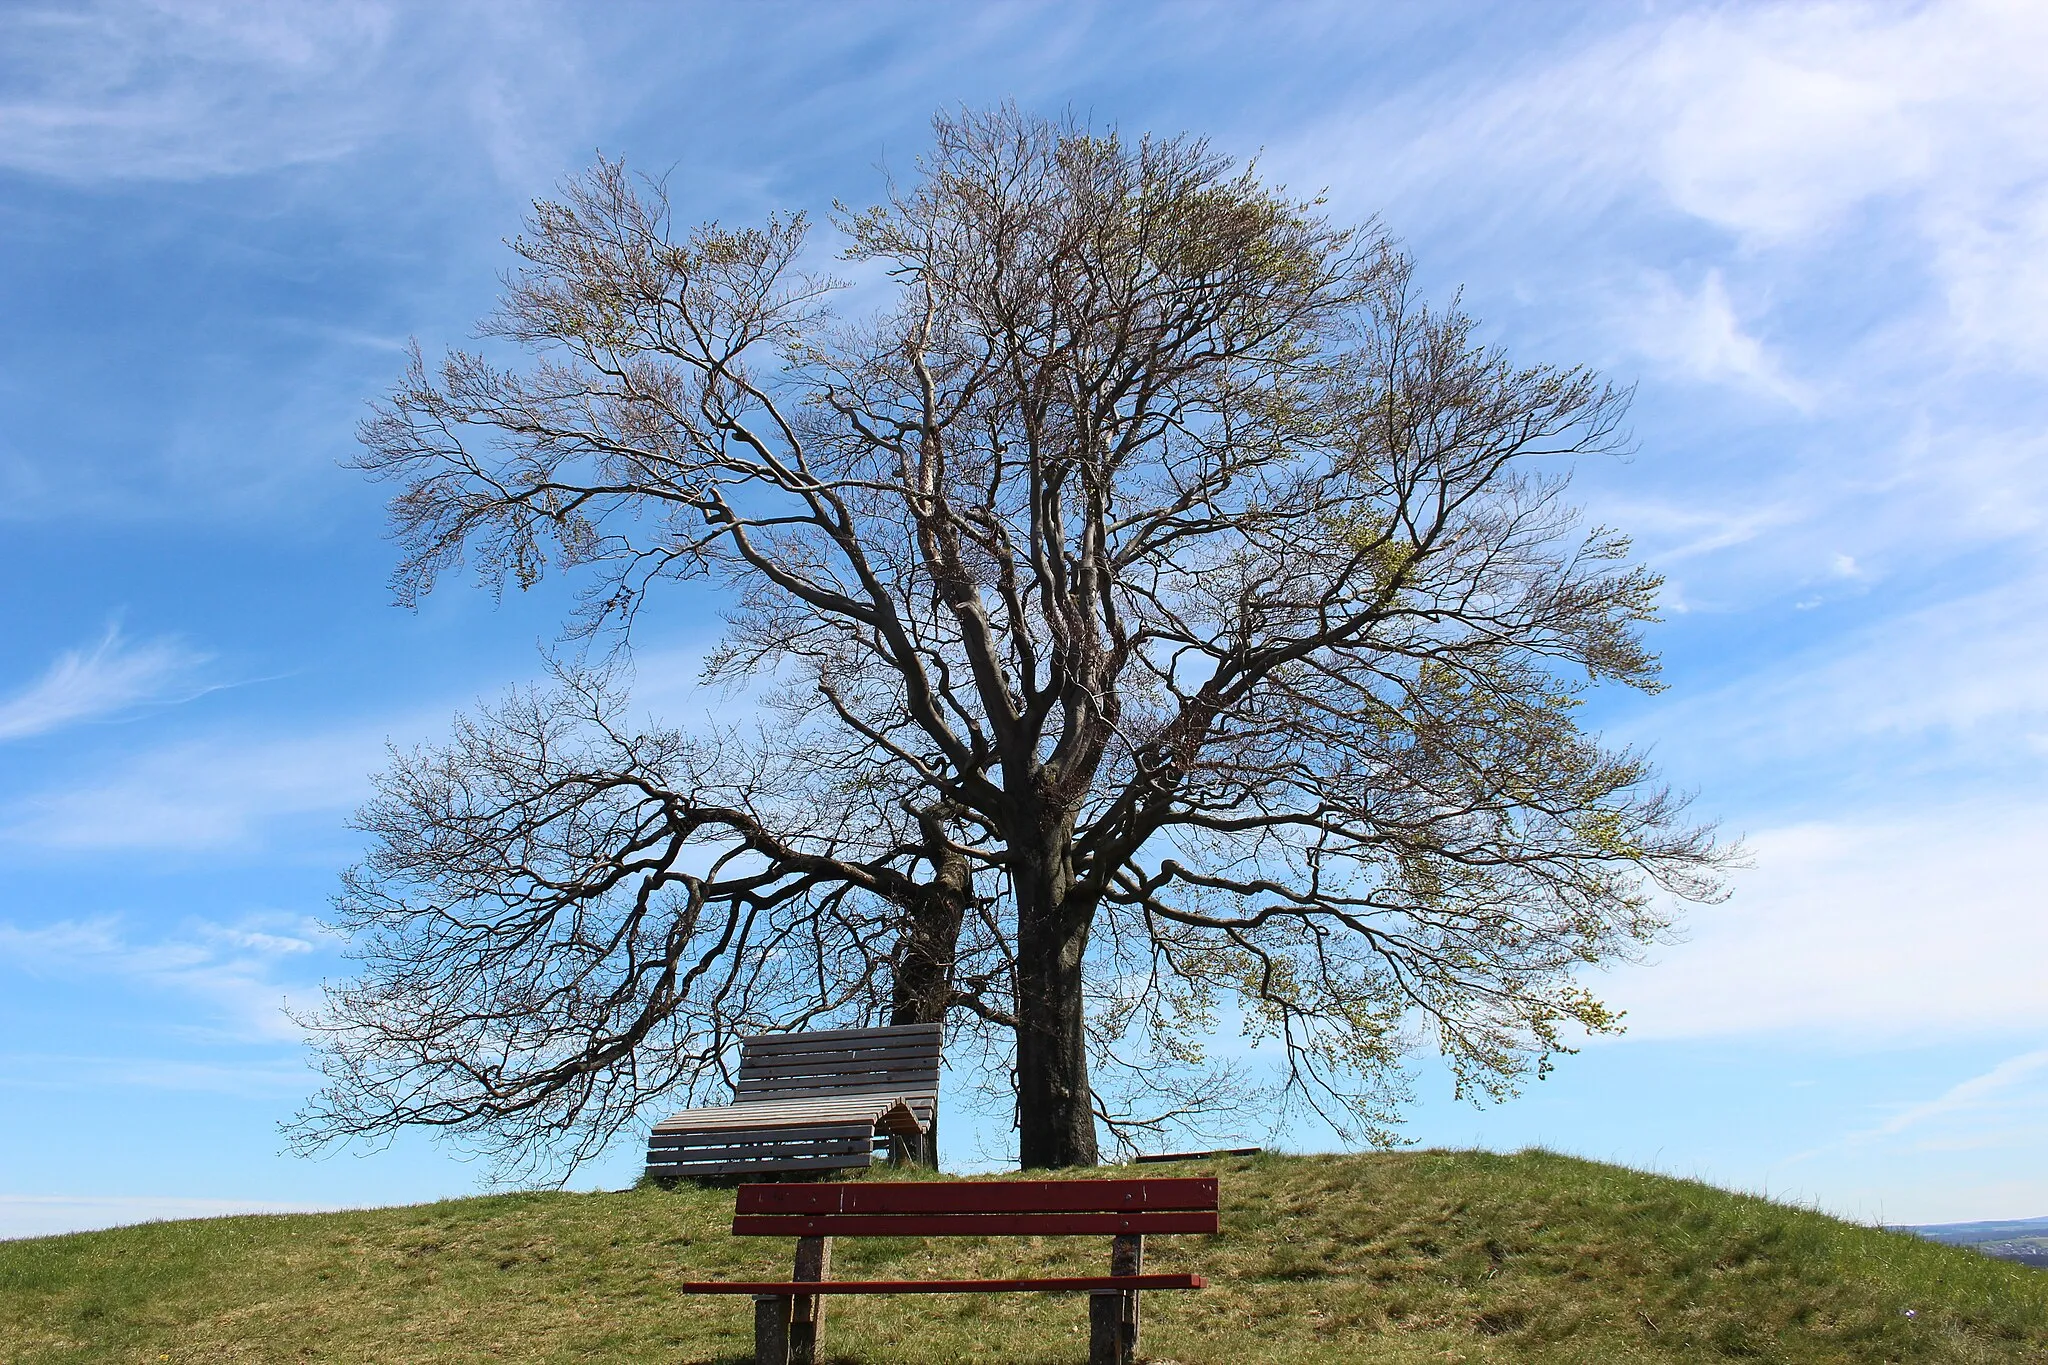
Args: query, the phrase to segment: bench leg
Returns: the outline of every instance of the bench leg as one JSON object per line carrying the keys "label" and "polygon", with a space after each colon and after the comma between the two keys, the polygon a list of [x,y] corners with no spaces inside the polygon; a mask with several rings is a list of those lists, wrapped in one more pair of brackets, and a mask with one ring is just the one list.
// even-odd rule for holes
{"label": "bench leg", "polygon": [[756,1295],[755,1300],[755,1365],[789,1365],[791,1316],[791,1300],[788,1296]]}
{"label": "bench leg", "polygon": [[[1111,1270],[1112,1275],[1138,1275],[1143,1273],[1143,1238],[1141,1234],[1125,1234],[1114,1237],[1112,1245]],[[1122,1293],[1122,1311],[1120,1315],[1126,1360],[1135,1359],[1139,1347],[1141,1329],[1138,1291],[1133,1290]]]}
{"label": "bench leg", "polygon": [[1114,1290],[1097,1290],[1089,1294],[1090,1338],[1089,1365],[1127,1365],[1128,1358],[1122,1351],[1122,1293]]}
{"label": "bench leg", "polygon": [[[789,1333],[789,1365],[816,1365],[825,1298],[817,1295],[798,1295],[792,1300]],[[792,1279],[796,1281],[821,1281],[829,1278],[832,1238],[813,1236],[798,1238]]]}
{"label": "bench leg", "polygon": [[[1131,1365],[1136,1360],[1140,1333],[1139,1295],[1137,1291],[1094,1291],[1090,1296],[1090,1365]],[[1110,1273],[1117,1276],[1139,1275],[1143,1268],[1143,1240],[1140,1234],[1122,1234],[1113,1238]]]}
{"label": "bench leg", "polygon": [[929,1145],[930,1139],[925,1135],[908,1135],[894,1134],[889,1139],[889,1163],[894,1166],[920,1166],[936,1168],[936,1163],[931,1154]]}
{"label": "bench leg", "polygon": [[1090,1292],[1090,1365],[1133,1365],[1137,1357],[1137,1291],[1098,1290]]}

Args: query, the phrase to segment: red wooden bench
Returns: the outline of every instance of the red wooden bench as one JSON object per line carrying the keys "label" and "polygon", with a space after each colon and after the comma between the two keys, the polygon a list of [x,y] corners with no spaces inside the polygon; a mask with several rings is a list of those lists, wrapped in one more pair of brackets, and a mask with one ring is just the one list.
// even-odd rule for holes
{"label": "red wooden bench", "polygon": [[[745,1185],[738,1192],[733,1234],[794,1236],[798,1239],[792,1279],[768,1282],[687,1282],[685,1293],[749,1294],[755,1298],[756,1365],[815,1365],[824,1296],[839,1294],[958,1293],[1057,1291],[1090,1293],[1090,1365],[1130,1365],[1138,1345],[1140,1291],[1205,1288],[1200,1274],[1143,1274],[1143,1235],[1217,1232],[1218,1184],[1214,1177],[1161,1179]],[[975,1280],[875,1281],[829,1279],[832,1238],[851,1236],[1018,1236],[1104,1234],[1113,1237],[1109,1275]]]}

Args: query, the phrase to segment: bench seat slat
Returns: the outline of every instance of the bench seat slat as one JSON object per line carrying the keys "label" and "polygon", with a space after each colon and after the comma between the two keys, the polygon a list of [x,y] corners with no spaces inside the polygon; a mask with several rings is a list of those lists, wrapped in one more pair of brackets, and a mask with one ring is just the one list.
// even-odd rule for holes
{"label": "bench seat slat", "polygon": [[895,1055],[910,1058],[933,1058],[942,1052],[938,1038],[878,1038],[869,1042],[854,1040],[850,1042],[804,1042],[800,1044],[745,1044],[744,1059],[757,1064],[828,1062],[832,1057],[850,1061],[856,1058],[890,1058]]}
{"label": "bench seat slat", "polygon": [[656,1133],[648,1140],[649,1151],[683,1150],[690,1147],[727,1145],[746,1142],[773,1143],[818,1139],[874,1138],[873,1123],[863,1122],[788,1127],[773,1126],[754,1129],[738,1128],[716,1128],[685,1132]]}
{"label": "bench seat slat", "polygon": [[680,1164],[708,1161],[739,1161],[797,1155],[837,1156],[842,1155],[871,1155],[876,1141],[871,1133],[830,1139],[812,1139],[783,1143],[772,1140],[735,1142],[720,1146],[650,1149],[648,1155],[649,1165],[660,1166],[664,1161]]}
{"label": "bench seat slat", "polygon": [[749,1175],[803,1171],[820,1171],[867,1168],[873,1165],[872,1156],[863,1152],[823,1156],[782,1156],[757,1160],[651,1163],[646,1168],[646,1174],[657,1178],[715,1175]]}
{"label": "bench seat slat", "polygon": [[899,1097],[886,1094],[863,1095],[857,1094],[811,1098],[786,1097],[680,1111],[661,1120],[655,1126],[655,1131],[666,1129],[686,1129],[729,1120],[747,1120],[770,1123],[814,1117],[821,1122],[843,1121],[854,1122],[887,1112]]}
{"label": "bench seat slat", "polygon": [[787,1044],[810,1044],[824,1038],[938,1038],[943,1028],[935,1023],[865,1023],[859,1027],[840,1029],[798,1029],[773,1033],[756,1033],[745,1041],[780,1046]]}
{"label": "bench seat slat", "polygon": [[1197,1273],[1171,1273],[1128,1276],[1066,1277],[1022,1279],[890,1281],[685,1282],[678,1287],[683,1293],[778,1295],[934,1293],[963,1293],[1037,1290],[1051,1292],[1200,1289],[1208,1287],[1206,1279]]}
{"label": "bench seat slat", "polygon": [[1131,1212],[995,1213],[764,1215],[735,1215],[732,1228],[733,1235],[808,1236],[1004,1236],[1118,1234],[1194,1234],[1218,1232],[1218,1214],[1200,1211],[1140,1211]]}
{"label": "bench seat slat", "polygon": [[741,1074],[734,1084],[732,1103],[761,1103],[765,1092],[787,1092],[793,1097],[814,1095],[824,1097],[859,1092],[856,1087],[868,1087],[909,1098],[915,1096],[932,1103],[937,1099],[938,1075],[937,1071],[913,1072],[877,1070],[826,1074],[812,1073]]}
{"label": "bench seat slat", "polygon": [[889,1094],[810,1099],[789,1098],[685,1111],[662,1120],[651,1130],[655,1136],[729,1129],[759,1129],[807,1127],[841,1123],[881,1124],[888,1131],[917,1132],[928,1126],[928,1120],[919,1115],[916,1108]]}

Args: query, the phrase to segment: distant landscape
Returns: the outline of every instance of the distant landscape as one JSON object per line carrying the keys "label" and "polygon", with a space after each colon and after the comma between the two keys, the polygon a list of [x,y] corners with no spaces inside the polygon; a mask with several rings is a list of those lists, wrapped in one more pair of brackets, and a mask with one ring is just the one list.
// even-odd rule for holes
{"label": "distant landscape", "polygon": [[1986,1255],[2048,1270],[2048,1217],[2024,1220],[1979,1222],[1913,1226],[1903,1229],[1929,1239],[1951,1245],[1969,1247]]}

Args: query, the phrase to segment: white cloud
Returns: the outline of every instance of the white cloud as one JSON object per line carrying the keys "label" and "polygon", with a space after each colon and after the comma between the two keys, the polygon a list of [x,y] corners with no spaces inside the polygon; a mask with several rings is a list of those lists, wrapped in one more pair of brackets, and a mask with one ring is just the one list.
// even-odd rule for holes
{"label": "white cloud", "polygon": [[1821,245],[1859,213],[1879,205],[1918,230],[1949,307],[1945,340],[1975,361],[2048,367],[2048,148],[2037,132],[2048,120],[2048,9],[2024,0],[1967,0],[1925,6],[1797,5],[1715,12],[1675,22],[1660,38],[1638,98],[1649,109],[1647,163],[1673,205],[1734,232],[1749,246]]}
{"label": "white cloud", "polygon": [[[1889,587],[1916,604],[1951,597],[1952,606],[1926,608],[1926,624],[1945,635],[1944,611],[1969,624],[1985,614],[1990,597],[2017,636],[1998,648],[2029,651],[2040,618],[2026,601],[2043,583],[2032,540],[2048,522],[2048,433],[2025,426],[2029,415],[1992,405],[1976,419],[1942,420],[1909,402],[1903,411],[1887,407],[1894,395],[1828,383],[1827,401],[1864,405],[1859,421],[1772,428],[1731,438],[1741,446],[1695,462],[1696,451],[1653,470],[1649,458],[1625,470],[1586,469],[1579,488],[1596,520],[1630,530],[1647,559],[1670,576],[1669,590],[1684,610],[1739,611],[1822,595],[1833,599]],[[1668,409],[1658,417],[1675,427],[1694,419]],[[1913,652],[1923,637],[1910,631],[1896,642]],[[1990,425],[1993,417],[2008,417],[2012,428]]]}
{"label": "white cloud", "polygon": [[[1773,1167],[1774,1184],[1789,1178],[1862,1186],[1858,1203],[1895,1223],[2004,1219],[2034,1215],[2042,1208],[2045,1188],[2038,1175],[2040,1134],[2048,1124],[2048,1050],[2038,1049],[2010,1056],[1984,1071],[1951,1084],[1927,1100],[1894,1106],[1888,1117],[1777,1161]],[[1909,1172],[1932,1167],[1943,1172],[1937,1190],[1917,1189]]]}
{"label": "white cloud", "polygon": [[0,839],[21,847],[60,851],[120,849],[197,850],[250,843],[266,825],[288,817],[349,810],[368,796],[370,772],[383,765],[380,732],[353,731],[288,739],[221,738],[183,743],[119,761],[110,771],[15,801],[0,817]]}
{"label": "white cloud", "polygon": [[543,187],[589,150],[588,131],[601,110],[653,76],[613,68],[600,80],[585,57],[580,17],[547,5],[502,3],[401,7],[374,0],[340,0],[283,7],[254,0],[98,0],[85,4],[0,7],[0,166],[71,181],[202,180],[339,160],[423,128],[469,136],[503,180],[527,190]]}
{"label": "white cloud", "polygon": [[1697,291],[1687,293],[1661,272],[1650,272],[1643,291],[1617,310],[1616,328],[1633,336],[1638,349],[1699,383],[1739,383],[1803,410],[1812,407],[1812,395],[1784,372],[1780,360],[1767,353],[1759,339],[1747,332],[1734,311],[1721,270],[1709,270]]}
{"label": "white cloud", "polygon": [[1727,904],[1690,913],[1687,942],[1658,950],[1652,964],[1619,970],[1598,985],[1609,1002],[1628,1010],[1630,1036],[1649,1039],[1725,1037],[1777,1033],[1877,1047],[1947,1037],[2038,1034],[2041,1024],[2041,964],[2048,959],[2048,902],[2030,856],[2048,825],[2048,806],[2037,803],[1950,808],[1776,828],[1749,837],[1755,866],[1737,877],[1737,892]]}
{"label": "white cloud", "polygon": [[[2011,1057],[1986,1072],[1953,1085],[1936,1098],[1902,1109],[1873,1130],[1872,1136],[1890,1136],[1960,1119],[1980,1122],[1989,1114],[2008,1105],[2029,1080],[2048,1070],[2048,1048]],[[2048,1099],[2048,1091],[2032,1096],[2037,1102]]]}
{"label": "white cloud", "polygon": [[305,918],[265,917],[230,924],[194,919],[173,936],[137,938],[119,918],[103,917],[89,920],[64,920],[31,928],[0,922],[0,960],[14,969],[41,976],[113,979],[198,998],[216,1010],[236,1036],[246,1039],[291,1039],[299,1035],[279,1011],[287,989],[286,964],[310,957],[322,948],[323,931]]}
{"label": "white cloud", "polygon": [[[2041,628],[2039,608],[2048,580],[2038,572],[2017,574],[1977,592],[1886,615],[1797,651],[1773,651],[1732,683],[1656,706],[1617,734],[1655,747],[1667,762],[1697,778],[1767,774],[1794,764],[1810,772],[1817,762],[1887,768],[1897,778],[1928,765],[1974,768],[1981,777],[2004,771],[2040,772],[2027,738],[2048,732],[2048,632]],[[1827,567],[1846,591],[1868,592],[1868,566],[1844,554]]]}
{"label": "white cloud", "polygon": [[[1518,355],[1595,361],[1625,379],[1647,369],[1638,432],[1647,455],[1623,471],[1587,468],[1581,487],[1596,516],[1637,533],[1644,550],[1672,572],[1672,599],[1688,610],[1727,611],[1880,583],[1906,565],[1920,594],[1944,592],[1943,571],[1992,540],[2027,536],[2048,519],[2048,413],[2031,378],[2048,368],[2048,138],[2048,6],[1966,0],[1944,5],[1828,4],[1666,7],[1526,55],[1504,74],[1457,63],[1372,104],[1342,109],[1285,144],[1274,160],[1298,183],[1330,183],[1346,214],[1382,210],[1442,281],[1468,283],[1483,317],[1514,327]],[[1831,567],[1843,555],[1860,567],[1852,582]]]}
{"label": "white cloud", "polygon": [[1460,180],[1483,190],[1538,178],[1546,193],[1528,207],[1548,212],[1593,210],[1648,188],[1672,208],[1725,229],[1753,248],[1812,242],[1878,198],[1909,198],[1913,212],[2019,194],[2034,203],[2032,180],[2048,153],[2031,134],[2048,99],[2041,80],[2048,43],[2048,12],[2026,0],[1958,0],[1948,4],[1790,3],[1668,11],[1514,74],[1473,100],[1467,71],[1439,90],[1454,107],[1412,105],[1405,115],[1376,110],[1374,118],[1411,118],[1412,134],[1399,170],[1408,178],[1434,178],[1453,166]]}
{"label": "white cloud", "polygon": [[0,49],[10,53],[10,97],[0,104],[0,165],[68,179],[130,178],[194,179],[328,159],[350,151],[394,113],[347,96],[347,87],[380,56],[393,26],[388,7],[365,3],[280,7],[231,2],[194,4],[111,3],[7,8],[0,18]]}
{"label": "white cloud", "polygon": [[[1936,241],[1939,269],[1948,283],[1948,300],[1955,339],[1975,363],[1992,368],[2039,369],[2048,355],[2048,190],[2029,195],[1983,196],[1989,202],[1973,203],[1967,198],[1940,207],[1929,214],[1928,227]],[[2037,166],[2036,178],[2047,172]]]}
{"label": "white cloud", "polygon": [[92,649],[67,651],[59,655],[40,679],[0,703],[0,741],[37,735],[80,721],[117,714],[144,704],[188,699],[207,689],[193,685],[192,675],[208,658],[167,637],[145,642],[127,642],[116,627],[110,627]]}
{"label": "white cloud", "polygon": [[1933,164],[1933,133],[1911,106],[1914,74],[1900,60],[1899,33],[1870,8],[1806,6],[1684,18],[1665,30],[1626,80],[1636,100],[1657,115],[1643,126],[1645,163],[1676,206],[1761,243],[1801,238],[1836,224],[1856,203],[1924,179]]}
{"label": "white cloud", "polygon": [[2048,148],[2037,132],[2048,120],[2048,8],[2023,0],[1965,0],[1939,5],[1791,4],[1710,9],[1638,26],[1511,84],[1429,142],[1488,162],[1510,182],[1531,175],[1563,178],[1578,208],[1648,189],[1672,208],[1730,232],[1748,252],[1827,250],[1862,212],[1875,207],[1917,232],[1947,296],[1956,340],[1992,349],[2002,360],[2048,365],[2048,329],[2038,305],[2048,288]]}

